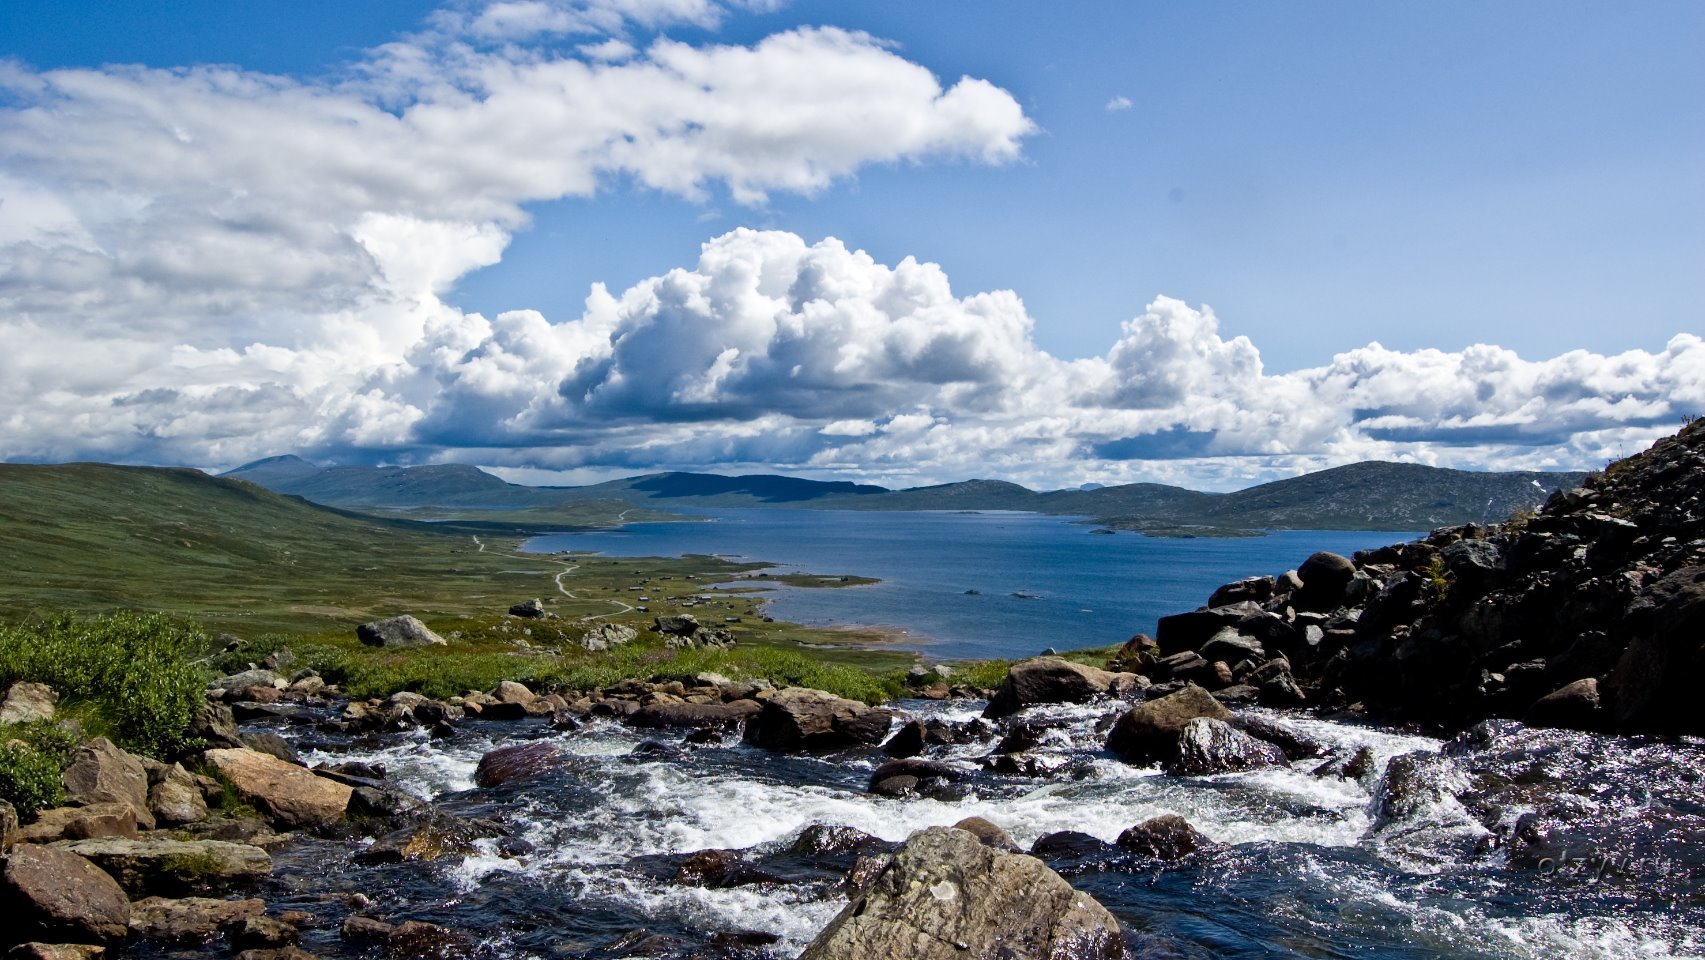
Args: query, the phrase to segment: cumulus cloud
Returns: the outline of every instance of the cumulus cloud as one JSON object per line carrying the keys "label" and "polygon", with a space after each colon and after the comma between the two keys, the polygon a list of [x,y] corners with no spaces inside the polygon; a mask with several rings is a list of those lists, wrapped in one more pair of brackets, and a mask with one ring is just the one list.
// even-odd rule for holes
{"label": "cumulus cloud", "polygon": [[1369,456],[1473,467],[1580,467],[1632,450],[1705,406],[1705,342],[1682,334],[1660,351],[1525,359],[1496,346],[1405,353],[1369,343],[1308,371],[1266,372],[1256,343],[1227,333],[1212,311],[1161,296],[1132,318],[1102,356],[1061,360],[1036,346],[1035,321],[1013,291],[956,293],[941,267],[912,258],[886,265],[835,240],[739,229],[706,242],[699,260],[616,292],[594,286],[578,318],[520,310],[490,318],[453,309],[440,298],[460,276],[499,261],[532,202],[595,194],[615,180],[698,199],[718,190],[747,205],[778,191],[809,194],[872,163],[950,158],[996,164],[1014,159],[1035,127],[1008,93],[973,77],[947,83],[874,38],[835,29],[794,29],[745,46],[637,40],[636,27],[717,24],[733,6],[701,0],[511,0],[451,9],[417,35],[373,52],[341,79],[313,82],[221,68],[38,71],[0,64],[0,457],[11,459],[97,458],[224,467],[282,451],[355,461],[457,460],[524,470],[734,468],[928,482],[991,474],[1037,485],[1156,480],[1222,487]]}
{"label": "cumulus cloud", "polygon": [[1128,97],[1121,95],[1116,95],[1108,100],[1104,106],[1105,110],[1110,113],[1124,111],[1133,108],[1134,102]]}

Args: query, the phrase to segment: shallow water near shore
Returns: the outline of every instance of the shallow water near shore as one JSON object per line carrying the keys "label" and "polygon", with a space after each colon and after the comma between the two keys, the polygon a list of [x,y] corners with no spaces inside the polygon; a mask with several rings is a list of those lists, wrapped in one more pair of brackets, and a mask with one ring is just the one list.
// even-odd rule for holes
{"label": "shallow water near shore", "polygon": [[[336,939],[345,894],[364,893],[389,920],[422,919],[473,934],[503,957],[793,957],[847,901],[839,883],[851,857],[802,856],[787,849],[810,824],[847,825],[893,842],[920,828],[980,815],[1006,828],[1023,848],[1051,831],[1074,830],[1108,842],[1132,824],[1163,813],[1181,814],[1219,846],[1175,864],[1135,860],[1110,847],[1050,864],[1118,916],[1138,957],[1683,957],[1705,953],[1705,787],[1695,773],[1705,762],[1705,743],[1630,741],[1559,731],[1529,731],[1506,771],[1499,750],[1312,718],[1259,713],[1341,752],[1370,747],[1379,768],[1398,754],[1445,749],[1460,763],[1542,783],[1601,813],[1607,834],[1580,834],[1576,864],[1623,825],[1660,810],[1670,819],[1642,853],[1596,869],[1512,858],[1448,792],[1395,820],[1375,814],[1376,776],[1360,781],[1311,774],[1317,760],[1243,774],[1184,779],[1122,764],[1100,749],[1105,722],[1122,704],[1042,707],[1029,714],[1051,726],[1036,754],[1056,766],[1053,774],[1033,779],[995,775],[972,765],[992,741],[950,747],[936,758],[964,764],[969,791],[961,800],[893,799],[868,795],[865,782],[882,756],[872,749],[820,757],[776,755],[743,745],[735,731],[706,746],[682,746],[678,736],[599,720],[562,734],[537,721],[464,724],[446,740],[410,733],[352,738],[303,726],[280,728],[314,761],[384,763],[394,783],[456,815],[504,823],[509,839],[482,841],[475,855],[379,867],[354,862],[361,843],[306,839],[277,851],[275,877],[261,893],[275,909],[305,909],[325,919],[305,932],[304,947],[325,956],[357,956],[359,948]],[[560,769],[494,789],[474,788],[472,772],[486,749],[523,739],[550,739],[566,754]],[[689,886],[674,879],[682,854],[713,848],[737,850],[766,880],[724,889]],[[911,716],[966,721],[980,714],[981,702],[897,704]],[[721,937],[775,941],[764,946],[718,947]],[[1527,811],[1513,803],[1498,815],[1508,821]]]}
{"label": "shallow water near shore", "polygon": [[712,521],[639,523],[612,530],[534,537],[523,546],[531,552],[586,551],[621,557],[707,554],[778,563],[780,572],[879,577],[875,585],[827,589],[772,585],[767,612],[779,619],[812,626],[861,625],[889,627],[900,640],[941,659],[1031,656],[1045,648],[1068,649],[1116,644],[1139,632],[1152,633],[1159,617],[1200,606],[1218,585],[1248,576],[1280,574],[1319,549],[1346,554],[1415,538],[1415,533],[1366,531],[1281,531],[1255,538],[1151,538],[1136,533],[1098,534],[1075,518],[1011,512],[882,512],[751,508],[697,511]]}

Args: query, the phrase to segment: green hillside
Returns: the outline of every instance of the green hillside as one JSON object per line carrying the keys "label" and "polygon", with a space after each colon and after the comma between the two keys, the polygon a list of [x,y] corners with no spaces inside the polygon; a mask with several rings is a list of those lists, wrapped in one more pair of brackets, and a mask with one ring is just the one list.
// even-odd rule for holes
{"label": "green hillside", "polygon": [[511,556],[516,540],[486,539],[484,551],[466,531],[418,523],[367,518],[317,506],[243,482],[210,477],[194,470],[129,467],[85,463],[47,466],[0,464],[0,618],[12,619],[35,610],[162,610],[197,617],[215,629],[321,629],[399,612],[458,614],[490,609],[553,590],[551,577],[560,567],[546,560]]}

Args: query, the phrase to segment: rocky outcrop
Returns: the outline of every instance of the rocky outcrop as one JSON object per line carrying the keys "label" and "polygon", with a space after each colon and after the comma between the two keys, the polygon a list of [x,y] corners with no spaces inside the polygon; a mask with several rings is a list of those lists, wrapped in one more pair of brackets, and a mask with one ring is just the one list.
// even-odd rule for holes
{"label": "rocky outcrop", "polygon": [[1319,553],[1275,581],[1271,594],[1245,580],[1215,590],[1206,608],[1161,619],[1156,652],[1133,665],[1158,682],[1188,680],[1219,691],[1228,702],[1258,701],[1272,706],[1361,704],[1374,714],[1459,728],[1491,716],[1615,733],[1705,733],[1705,713],[1693,708],[1691,693],[1705,674],[1705,421],[1695,421],[1651,448],[1588,476],[1579,488],[1556,492],[1538,512],[1495,525],[1448,527],[1413,542],[1358,553],[1352,558]]}
{"label": "rocky outcrop", "polygon": [[26,845],[9,852],[0,868],[0,916],[5,917],[5,938],[13,943],[32,940],[100,943],[124,938],[132,915],[129,898],[113,877],[88,860],[73,853],[51,847]]}
{"label": "rocky outcrop", "polygon": [[1204,717],[1223,721],[1231,716],[1230,712],[1208,692],[1192,684],[1175,693],[1134,706],[1117,720],[1108,737],[1107,748],[1128,763],[1143,765],[1171,762],[1177,755],[1180,737],[1189,721]]}
{"label": "rocky outcrop", "polygon": [[1084,703],[1100,696],[1116,696],[1142,689],[1148,685],[1145,678],[1133,674],[1112,672],[1071,662],[1058,657],[1039,657],[1013,665],[989,701],[983,717],[993,719],[1008,716],[1031,705],[1057,703]]}
{"label": "rocky outcrop", "polygon": [[53,719],[59,695],[50,687],[44,684],[24,681],[12,683],[0,705],[0,725],[23,723]]}
{"label": "rocky outcrop", "polygon": [[914,833],[881,873],[863,887],[852,900],[805,949],[800,960],[888,960],[897,956],[922,960],[999,957],[1021,960],[1070,957],[1085,960],[1112,960],[1126,956],[1118,921],[1090,896],[1075,890],[1037,858],[994,850],[968,831],[937,827]]}
{"label": "rocky outcrop", "polygon": [[587,650],[597,652],[624,645],[636,639],[638,634],[634,628],[621,624],[603,622],[590,627],[581,638],[580,645]]}
{"label": "rocky outcrop", "polygon": [[823,691],[800,687],[788,687],[776,692],[764,701],[761,710],[747,722],[744,737],[746,742],[765,749],[781,751],[825,751],[860,745],[879,745],[887,735],[893,716],[890,711],[839,697]]}
{"label": "rocky outcrop", "polygon": [[411,615],[403,615],[369,622],[357,627],[357,638],[365,645],[378,647],[399,648],[448,645],[446,640],[428,628],[419,620]]}
{"label": "rocky outcrop", "polygon": [[245,748],[208,750],[205,755],[207,762],[226,778],[243,798],[251,802],[276,824],[288,828],[315,828],[329,826],[342,818],[349,804],[352,788],[266,754]]}
{"label": "rocky outcrop", "polygon": [[110,875],[133,898],[216,893],[257,883],[271,874],[272,862],[266,851],[252,845],[212,840],[181,841],[166,839],[135,840],[113,837],[61,843],[55,846],[90,861]]}

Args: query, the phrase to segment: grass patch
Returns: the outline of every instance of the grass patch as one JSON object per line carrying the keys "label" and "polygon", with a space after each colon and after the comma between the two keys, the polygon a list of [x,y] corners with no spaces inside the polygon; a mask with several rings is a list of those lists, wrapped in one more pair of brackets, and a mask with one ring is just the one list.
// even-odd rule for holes
{"label": "grass patch", "polygon": [[209,644],[201,630],[160,615],[122,613],[86,618],[65,614],[0,628],[0,689],[21,680],[48,684],[60,694],[62,711],[86,717],[125,748],[162,757],[180,745],[203,693],[206,671],[193,662]]}

